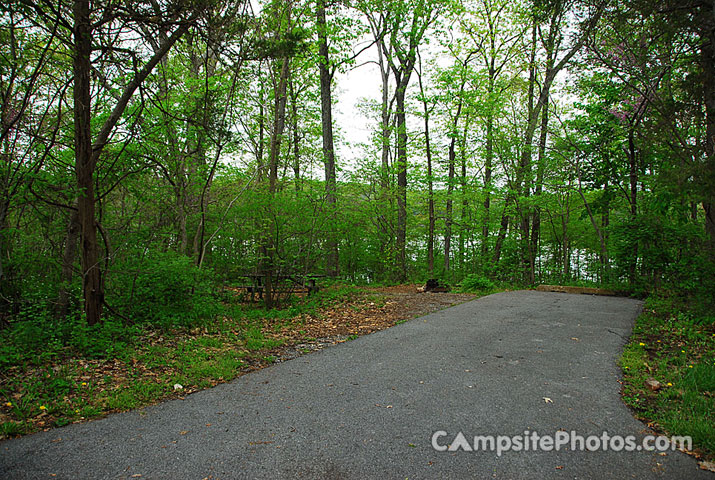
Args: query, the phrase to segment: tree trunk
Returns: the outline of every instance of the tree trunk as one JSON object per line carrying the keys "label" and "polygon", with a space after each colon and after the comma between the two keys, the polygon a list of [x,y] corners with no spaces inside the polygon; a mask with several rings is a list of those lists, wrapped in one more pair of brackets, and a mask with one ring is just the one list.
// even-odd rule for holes
{"label": "tree trunk", "polygon": [[380,124],[381,132],[381,164],[380,179],[382,191],[386,194],[389,189],[390,183],[389,179],[390,175],[389,161],[390,155],[390,137],[392,133],[390,125],[391,117],[389,95],[389,71],[384,65],[384,61],[382,53],[383,48],[379,48],[379,55],[381,74],[382,91],[381,100],[381,120]]}
{"label": "tree trunk", "polygon": [[420,89],[424,111],[424,125],[425,147],[427,166],[428,198],[428,215],[429,219],[427,241],[427,253],[428,275],[430,279],[434,277],[434,249],[435,217],[433,183],[432,160],[430,136],[430,122],[429,109],[422,82],[422,76],[420,73],[419,80]]}
{"label": "tree trunk", "polygon": [[[448,153],[448,169],[447,192],[445,216],[444,247],[443,271],[446,278],[451,267],[450,260],[451,250],[453,215],[453,196],[455,172],[455,164],[456,154],[455,150],[456,134],[455,133],[450,141]],[[453,133],[456,126],[456,116],[453,122]]]}
{"label": "tree trunk", "polygon": [[6,237],[8,233],[7,222],[7,217],[9,209],[9,201],[3,201],[0,205],[0,294],[3,294],[5,282],[5,276],[3,264],[5,259]]}
{"label": "tree trunk", "polygon": [[459,93],[459,100],[455,114],[452,119],[450,144],[448,150],[448,178],[445,223],[444,260],[444,274],[447,275],[451,267],[450,261],[453,218],[453,196],[455,173],[456,154],[457,128],[463,105],[462,95],[465,82],[462,82]]}
{"label": "tree trunk", "polygon": [[379,182],[380,186],[379,201],[381,207],[378,211],[379,240],[380,244],[380,255],[383,260],[380,264],[384,274],[385,266],[392,263],[393,257],[391,253],[390,245],[393,233],[392,229],[393,221],[393,201],[390,190],[391,184],[390,161],[390,137],[392,133],[391,124],[391,104],[389,98],[389,70],[386,64],[384,38],[375,30],[376,40],[378,47],[378,64],[380,69],[381,87],[380,135],[381,153],[381,162],[379,168]]}
{"label": "tree trunk", "polygon": [[[398,208],[397,221],[396,249],[397,271],[397,281],[402,282],[407,280],[406,238],[407,216],[406,208],[407,184],[407,133],[405,103],[406,90],[408,81],[405,81],[398,84],[396,95],[396,112],[397,146],[396,166],[397,174],[397,204]],[[409,78],[409,74],[405,77]]]}
{"label": "tree trunk", "polygon": [[[270,140],[269,179],[269,215],[273,216],[273,201],[277,190],[278,168],[282,138],[285,127],[285,115],[287,99],[287,82],[290,70],[290,63],[288,58],[282,58],[279,77],[274,96],[274,110],[273,129]],[[275,273],[275,224],[269,217],[262,248],[261,271],[264,283],[264,299],[266,308],[272,308],[274,304],[273,278]]]}
{"label": "tree trunk", "polygon": [[292,166],[294,177],[294,183],[295,191],[297,192],[301,191],[301,179],[300,156],[300,141],[301,139],[299,131],[298,110],[298,93],[294,91],[292,80],[289,84],[291,103],[291,125],[292,123],[293,153]]}
{"label": "tree trunk", "polygon": [[481,249],[483,260],[485,261],[488,250],[490,225],[491,187],[492,178],[493,158],[494,154],[493,149],[493,112],[490,110],[487,117],[486,132],[486,145],[484,175],[484,212],[482,228],[482,242]]}
{"label": "tree trunk", "polygon": [[[545,167],[545,154],[548,126],[548,104],[546,104],[542,111],[542,118],[540,135],[539,140],[537,164],[537,173],[534,194],[535,198],[540,198],[543,188],[543,179]],[[540,208],[537,202],[533,212],[532,228],[530,240],[529,257],[529,283],[532,284],[536,283],[536,272],[535,268],[536,262],[536,255],[538,250],[541,224],[540,212]]]}
{"label": "tree trunk", "polygon": [[467,192],[466,144],[467,134],[469,126],[469,115],[466,115],[464,123],[464,127],[460,144],[461,173],[460,180],[460,191],[462,198],[462,206],[460,218],[459,250],[458,263],[459,270],[464,272],[464,267],[466,255],[466,241],[470,234],[470,228],[471,222],[468,217],[469,215],[469,202]]}
{"label": "tree trunk", "polygon": [[[637,216],[637,188],[638,180],[637,157],[635,145],[633,127],[628,132],[628,155],[629,167],[630,199],[629,197],[631,219],[634,229]],[[638,242],[634,241],[632,248],[632,256],[629,267],[629,280],[632,285],[635,281],[638,256]]]}
{"label": "tree trunk", "polygon": [[93,154],[90,122],[91,113],[90,75],[91,71],[90,59],[91,49],[90,10],[89,0],[75,0],[73,9],[74,17],[74,35],[75,47],[73,67],[74,77],[74,127],[75,167],[79,191],[78,208],[78,220],[80,227],[82,242],[82,265],[84,300],[84,307],[87,323],[93,325],[101,321],[103,298],[95,215],[94,174],[96,164]]}
{"label": "tree trunk", "polygon": [[[516,178],[515,187],[519,194],[523,189],[522,184],[526,173],[523,168],[530,163],[531,155],[531,144],[541,110],[548,100],[550,87],[558,74],[583,46],[591,32],[597,24],[603,12],[604,5],[599,5],[596,11],[588,21],[586,27],[573,45],[561,59],[551,68],[546,69],[541,88],[536,104],[529,110],[529,119],[524,136],[524,145]],[[502,216],[501,226],[495,247],[493,262],[497,263],[500,257],[501,249],[510,219],[507,213],[508,206],[516,201],[513,194],[509,194],[505,201],[505,210]],[[563,7],[563,3],[557,3],[552,14],[550,36],[547,40],[547,46],[551,44],[552,53],[555,43],[555,37],[560,31],[558,22],[561,17],[560,12]],[[535,42],[535,28],[532,32],[532,41]],[[525,234],[528,238],[528,229]]]}
{"label": "tree trunk", "polygon": [[264,177],[264,154],[265,132],[265,108],[262,101],[259,106],[258,133],[258,143],[256,151],[257,171],[257,179],[260,183]]}
{"label": "tree trunk", "polygon": [[[323,153],[325,165],[325,175],[326,203],[331,218],[336,214],[336,173],[333,132],[332,117],[332,101],[331,90],[332,76],[330,70],[329,52],[327,40],[327,31],[325,5],[325,0],[317,0],[317,25],[319,49],[319,62],[321,109],[321,116],[323,147]],[[337,276],[339,272],[339,259],[338,244],[334,228],[335,222],[331,221],[331,226],[327,241],[326,274],[331,277]]]}
{"label": "tree trunk", "polygon": [[503,243],[506,237],[507,232],[510,221],[510,217],[508,211],[510,200],[509,194],[505,201],[504,208],[502,214],[499,231],[496,239],[492,262],[496,266],[499,262]]}
{"label": "tree trunk", "polygon": [[[517,180],[516,187],[518,195],[526,197],[530,196],[532,169],[532,144],[537,125],[538,113],[534,106],[534,94],[536,87],[536,53],[537,31],[536,20],[532,28],[532,40],[529,64],[528,98],[527,121],[519,166],[517,172]],[[530,266],[531,260],[529,234],[530,236],[530,221],[531,209],[527,207],[521,208],[517,200],[517,207],[520,215],[521,247],[523,278],[526,284],[531,284],[530,274],[531,270]]]}

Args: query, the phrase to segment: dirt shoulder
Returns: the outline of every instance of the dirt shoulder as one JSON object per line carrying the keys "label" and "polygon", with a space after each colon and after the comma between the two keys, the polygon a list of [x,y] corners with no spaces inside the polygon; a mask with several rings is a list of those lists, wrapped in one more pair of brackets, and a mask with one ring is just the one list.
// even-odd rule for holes
{"label": "dirt shoulder", "polygon": [[[264,331],[265,336],[283,342],[282,346],[273,349],[268,353],[278,361],[285,361],[309,352],[388,328],[396,324],[477,298],[475,294],[418,292],[419,285],[399,285],[390,287],[364,288],[361,295],[349,302],[344,302],[311,315],[301,315],[292,323],[283,327],[278,332]],[[258,361],[255,366],[265,366],[265,362]]]}

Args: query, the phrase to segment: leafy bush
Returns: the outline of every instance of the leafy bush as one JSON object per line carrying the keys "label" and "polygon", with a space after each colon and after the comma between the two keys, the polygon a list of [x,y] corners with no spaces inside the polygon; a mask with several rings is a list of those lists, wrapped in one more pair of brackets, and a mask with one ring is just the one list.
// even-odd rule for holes
{"label": "leafy bush", "polygon": [[462,292],[473,292],[490,290],[496,287],[493,282],[487,278],[481,275],[477,274],[470,274],[464,278],[460,284],[459,289]]}
{"label": "leafy bush", "polygon": [[132,273],[120,275],[110,292],[119,297],[118,304],[123,305],[123,312],[135,322],[156,325],[164,328],[177,327],[191,327],[204,325],[214,319],[222,310],[217,291],[211,280],[212,273],[209,269],[196,267],[190,258],[171,252],[153,254],[119,269],[119,271]]}
{"label": "leafy bush", "polygon": [[[701,229],[696,225],[668,220],[667,217],[656,215],[642,215],[636,218],[627,220],[611,228],[613,246],[611,255],[617,277],[624,279],[631,277],[632,285],[636,292],[644,296],[649,293],[662,291],[675,293],[679,295],[701,295],[711,290],[713,285],[713,266],[704,253],[703,237]],[[638,259],[633,256],[637,251]]]}
{"label": "leafy bush", "polygon": [[130,325],[125,325],[121,320],[107,316],[103,323],[89,327],[81,316],[73,316],[60,320],[40,305],[28,305],[15,317],[9,326],[0,332],[0,368],[24,363],[37,364],[77,352],[86,358],[102,358],[116,356],[125,350],[139,333],[138,328]]}

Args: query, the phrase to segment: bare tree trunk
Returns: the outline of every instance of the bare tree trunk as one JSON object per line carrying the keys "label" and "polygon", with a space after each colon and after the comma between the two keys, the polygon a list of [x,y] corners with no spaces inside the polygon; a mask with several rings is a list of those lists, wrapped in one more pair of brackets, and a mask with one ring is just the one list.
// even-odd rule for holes
{"label": "bare tree trunk", "polygon": [[458,266],[463,272],[466,255],[465,247],[467,238],[470,234],[470,227],[471,223],[468,218],[469,213],[469,202],[467,194],[467,180],[466,157],[466,145],[467,131],[469,127],[469,115],[465,117],[464,127],[460,144],[461,171],[460,182],[460,191],[462,198],[462,206],[460,218],[459,251]]}
{"label": "bare tree trunk", "polygon": [[490,111],[487,118],[486,133],[486,145],[484,175],[484,204],[484,212],[482,228],[482,242],[481,249],[483,262],[488,252],[489,239],[490,221],[491,192],[492,180],[493,156],[493,113]]}
{"label": "bare tree trunk", "polygon": [[90,120],[91,110],[90,76],[91,72],[91,25],[89,0],[75,0],[73,4],[74,24],[73,28],[74,46],[73,75],[75,169],[77,178],[78,196],[77,204],[81,238],[84,309],[87,323],[93,325],[101,321],[101,316],[104,296],[99,259],[99,247],[97,241],[97,228],[95,213],[94,173],[98,159],[136,90],[181,36],[188,30],[189,22],[180,25],[134,76],[124,88],[120,97],[100,129],[93,144],[92,140]]}
{"label": "bare tree trunk", "polygon": [[10,206],[9,195],[4,195],[5,199],[0,205],[0,295],[2,295],[2,300],[0,303],[0,308],[10,305],[12,301],[7,290],[10,286],[8,282],[12,279],[7,278],[4,268],[4,263],[9,251],[9,227],[7,219]]}
{"label": "bare tree trunk", "polygon": [[[386,64],[386,48],[383,37],[376,25],[373,32],[378,46],[378,64],[380,69],[381,87],[380,126],[381,160],[379,168],[379,180],[380,188],[379,197],[382,208],[378,214],[378,219],[380,243],[380,253],[383,260],[389,256],[393,217],[391,192],[390,191],[391,182],[390,163],[390,137],[392,133],[391,122],[391,102],[389,96],[389,83],[390,73],[389,68]],[[387,262],[383,261],[380,266],[384,269]],[[389,258],[390,263],[393,258]]]}
{"label": "bare tree trunk", "polygon": [[406,208],[407,186],[407,128],[406,123],[405,100],[407,81],[398,84],[396,96],[397,159],[396,157],[397,181],[397,204],[398,208],[397,223],[396,247],[397,273],[397,280],[401,282],[407,280],[406,238],[407,216]]}
{"label": "bare tree trunk", "polygon": [[[604,5],[602,3],[597,9],[589,20],[576,41],[563,57],[556,64],[551,68],[546,69],[538,98],[535,105],[529,109],[529,118],[524,136],[524,149],[521,156],[520,166],[517,170],[515,185],[516,190],[519,194],[524,190],[522,183],[525,177],[525,167],[531,163],[531,144],[534,133],[538,125],[538,121],[541,110],[548,101],[550,88],[557,75],[583,46],[588,37],[597,24],[603,12]],[[517,201],[511,193],[505,200],[505,210],[502,216],[501,226],[495,247],[493,262],[498,263],[503,242],[506,236],[506,232],[510,219],[507,213],[509,205]],[[547,38],[547,45],[555,46],[555,36],[559,34],[558,22],[561,17],[560,10],[564,7],[560,2],[554,5],[555,9],[552,14],[551,25],[549,34],[551,38]],[[532,32],[532,41],[535,42],[535,28]],[[524,233],[528,238],[528,228]]]}
{"label": "bare tree trunk", "polygon": [[389,70],[385,67],[382,52],[384,48],[379,48],[379,57],[381,72],[382,89],[381,102],[381,121],[380,125],[381,131],[381,165],[380,180],[383,193],[387,192],[389,188],[389,174],[390,168],[389,164],[390,154],[390,137],[392,133],[390,125],[391,121],[391,117],[389,95]]}
{"label": "bare tree trunk", "polygon": [[[566,282],[571,279],[571,268],[570,261],[571,263],[570,246],[570,239],[568,235],[568,230],[569,214],[567,210],[566,214],[561,216],[562,222],[563,263],[563,278]],[[568,199],[567,202],[567,209],[569,208],[568,205]]]}
{"label": "bare tree trunk", "polygon": [[[543,179],[545,167],[545,154],[548,126],[548,104],[546,104],[543,109],[538,151],[537,168],[537,173],[535,185],[534,196],[540,198],[543,188]],[[532,228],[530,240],[529,257],[529,283],[533,285],[536,281],[536,254],[538,250],[541,225],[540,208],[538,202],[533,212]]]}
{"label": "bare tree trunk", "polygon": [[176,193],[176,201],[177,223],[179,242],[179,253],[186,256],[188,249],[187,212],[186,190],[184,169],[182,168],[176,180],[176,185],[175,189]]}
{"label": "bare tree trunk", "polygon": [[[609,282],[610,280],[608,249],[608,230],[610,222],[610,201],[607,201],[605,205],[601,220],[601,231],[603,232],[602,243],[602,251],[600,260],[602,272],[602,282]],[[609,190],[609,184],[607,180],[604,186],[604,190],[607,194]]]}
{"label": "bare tree trunk", "polygon": [[293,153],[292,166],[294,177],[295,191],[297,192],[301,191],[301,179],[300,156],[300,137],[298,117],[298,94],[294,89],[292,81],[289,81],[289,86],[291,102],[291,121],[292,125]]}
{"label": "bare tree trunk", "polygon": [[[325,165],[325,174],[326,204],[331,216],[335,215],[336,204],[337,200],[336,193],[336,174],[332,116],[332,97],[331,92],[332,76],[330,70],[329,50],[327,40],[327,31],[325,5],[325,0],[317,0],[317,23],[319,50],[319,62],[321,109],[321,116],[323,147],[323,153]],[[339,272],[339,255],[337,239],[333,228],[331,227],[327,240],[326,275],[333,277],[337,276]]]}
{"label": "bare tree trunk", "polygon": [[429,219],[427,241],[427,254],[428,274],[429,278],[433,278],[434,274],[434,247],[435,225],[436,221],[435,217],[433,183],[432,158],[430,135],[430,112],[422,81],[421,66],[420,68],[419,83],[424,111],[424,125],[425,147],[427,166],[428,198],[428,215]]}
{"label": "bare tree trunk", "polygon": [[82,242],[82,262],[84,305],[87,323],[92,326],[101,320],[103,296],[99,259],[95,216],[94,173],[96,164],[93,154],[90,124],[91,110],[90,77],[91,67],[90,63],[91,47],[90,4],[89,0],[75,0],[73,9],[74,17],[74,30],[75,52],[73,67],[74,75],[74,126],[75,168],[79,190],[78,209],[78,221],[80,225]]}
{"label": "bare tree trunk", "polygon": [[[274,197],[277,190],[278,168],[281,142],[285,126],[285,115],[287,99],[286,93],[288,76],[290,71],[290,63],[288,58],[282,58],[279,78],[275,92],[273,129],[270,142],[269,187],[269,194],[271,202],[270,210],[272,215]],[[268,225],[262,247],[261,271],[264,281],[264,297],[266,308],[272,308],[274,303],[273,279],[275,272],[275,239],[274,222],[268,219]]]}
{"label": "bare tree trunk", "polygon": [[[633,127],[628,132],[628,151],[627,151],[630,169],[629,173],[630,193],[630,198],[629,198],[632,222],[635,222],[637,215],[637,190],[638,178],[637,157],[635,145]],[[638,244],[636,240],[632,247],[632,255],[631,262],[629,266],[629,280],[631,284],[635,283],[638,254]]]}
{"label": "bare tree trunk", "polygon": [[0,293],[2,293],[3,287],[5,283],[5,275],[3,265],[5,259],[6,237],[8,230],[6,223],[7,223],[7,218],[9,207],[9,202],[4,200],[0,206]]}
{"label": "bare tree trunk", "polygon": [[[450,270],[451,266],[450,262],[451,250],[453,215],[453,197],[455,170],[455,164],[456,154],[455,150],[456,136],[454,134],[449,144],[448,157],[448,169],[447,192],[445,215],[444,248],[444,254],[443,265],[444,275],[446,276]],[[456,124],[457,119],[455,118],[453,124]],[[456,125],[453,125],[453,132],[454,132]]]}
{"label": "bare tree trunk", "polygon": [[[516,190],[519,196],[529,197],[531,188],[532,148],[533,137],[536,129],[538,114],[534,106],[534,94],[536,87],[536,57],[537,27],[535,19],[532,29],[532,41],[529,62],[529,73],[527,121],[519,166],[517,172]],[[530,207],[520,208],[517,199],[517,206],[520,216],[521,246],[523,278],[526,283],[530,284],[531,261],[529,236],[530,232]]]}
{"label": "bare tree trunk", "polygon": [[507,212],[509,205],[509,197],[507,197],[501,219],[499,232],[495,243],[495,247],[492,260],[494,265],[498,264],[500,259],[501,251],[504,241],[506,237],[508,226],[510,221],[510,217]]}
{"label": "bare tree trunk", "polygon": [[259,134],[257,149],[256,154],[258,178],[261,182],[264,177],[264,153],[265,131],[265,108],[262,101],[259,106],[258,132]]}
{"label": "bare tree trunk", "polygon": [[457,128],[463,105],[462,95],[465,82],[462,82],[457,110],[452,120],[451,131],[451,137],[448,149],[448,175],[447,194],[445,218],[444,264],[444,274],[446,275],[450,270],[451,266],[450,262],[453,218],[453,196],[455,173],[457,132]]}

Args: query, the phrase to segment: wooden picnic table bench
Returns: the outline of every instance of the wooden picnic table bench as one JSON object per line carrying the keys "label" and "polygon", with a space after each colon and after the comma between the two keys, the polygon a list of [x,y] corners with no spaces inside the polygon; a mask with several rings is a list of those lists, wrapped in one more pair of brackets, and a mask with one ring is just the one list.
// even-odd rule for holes
{"label": "wooden picnic table bench", "polygon": [[[311,295],[318,292],[320,288],[317,284],[316,279],[325,277],[325,275],[286,274],[278,274],[276,275],[270,275],[272,279],[277,281],[277,283],[284,282],[288,280],[292,282],[291,286],[287,288],[285,286],[276,288],[274,285],[273,293],[299,293],[296,287],[304,289],[307,294]],[[258,294],[258,298],[262,300],[265,287],[265,281],[266,275],[262,274],[247,274],[241,276],[251,280],[251,285],[246,285],[238,286],[238,288],[244,288],[251,296],[251,300],[253,303],[255,294]]]}

